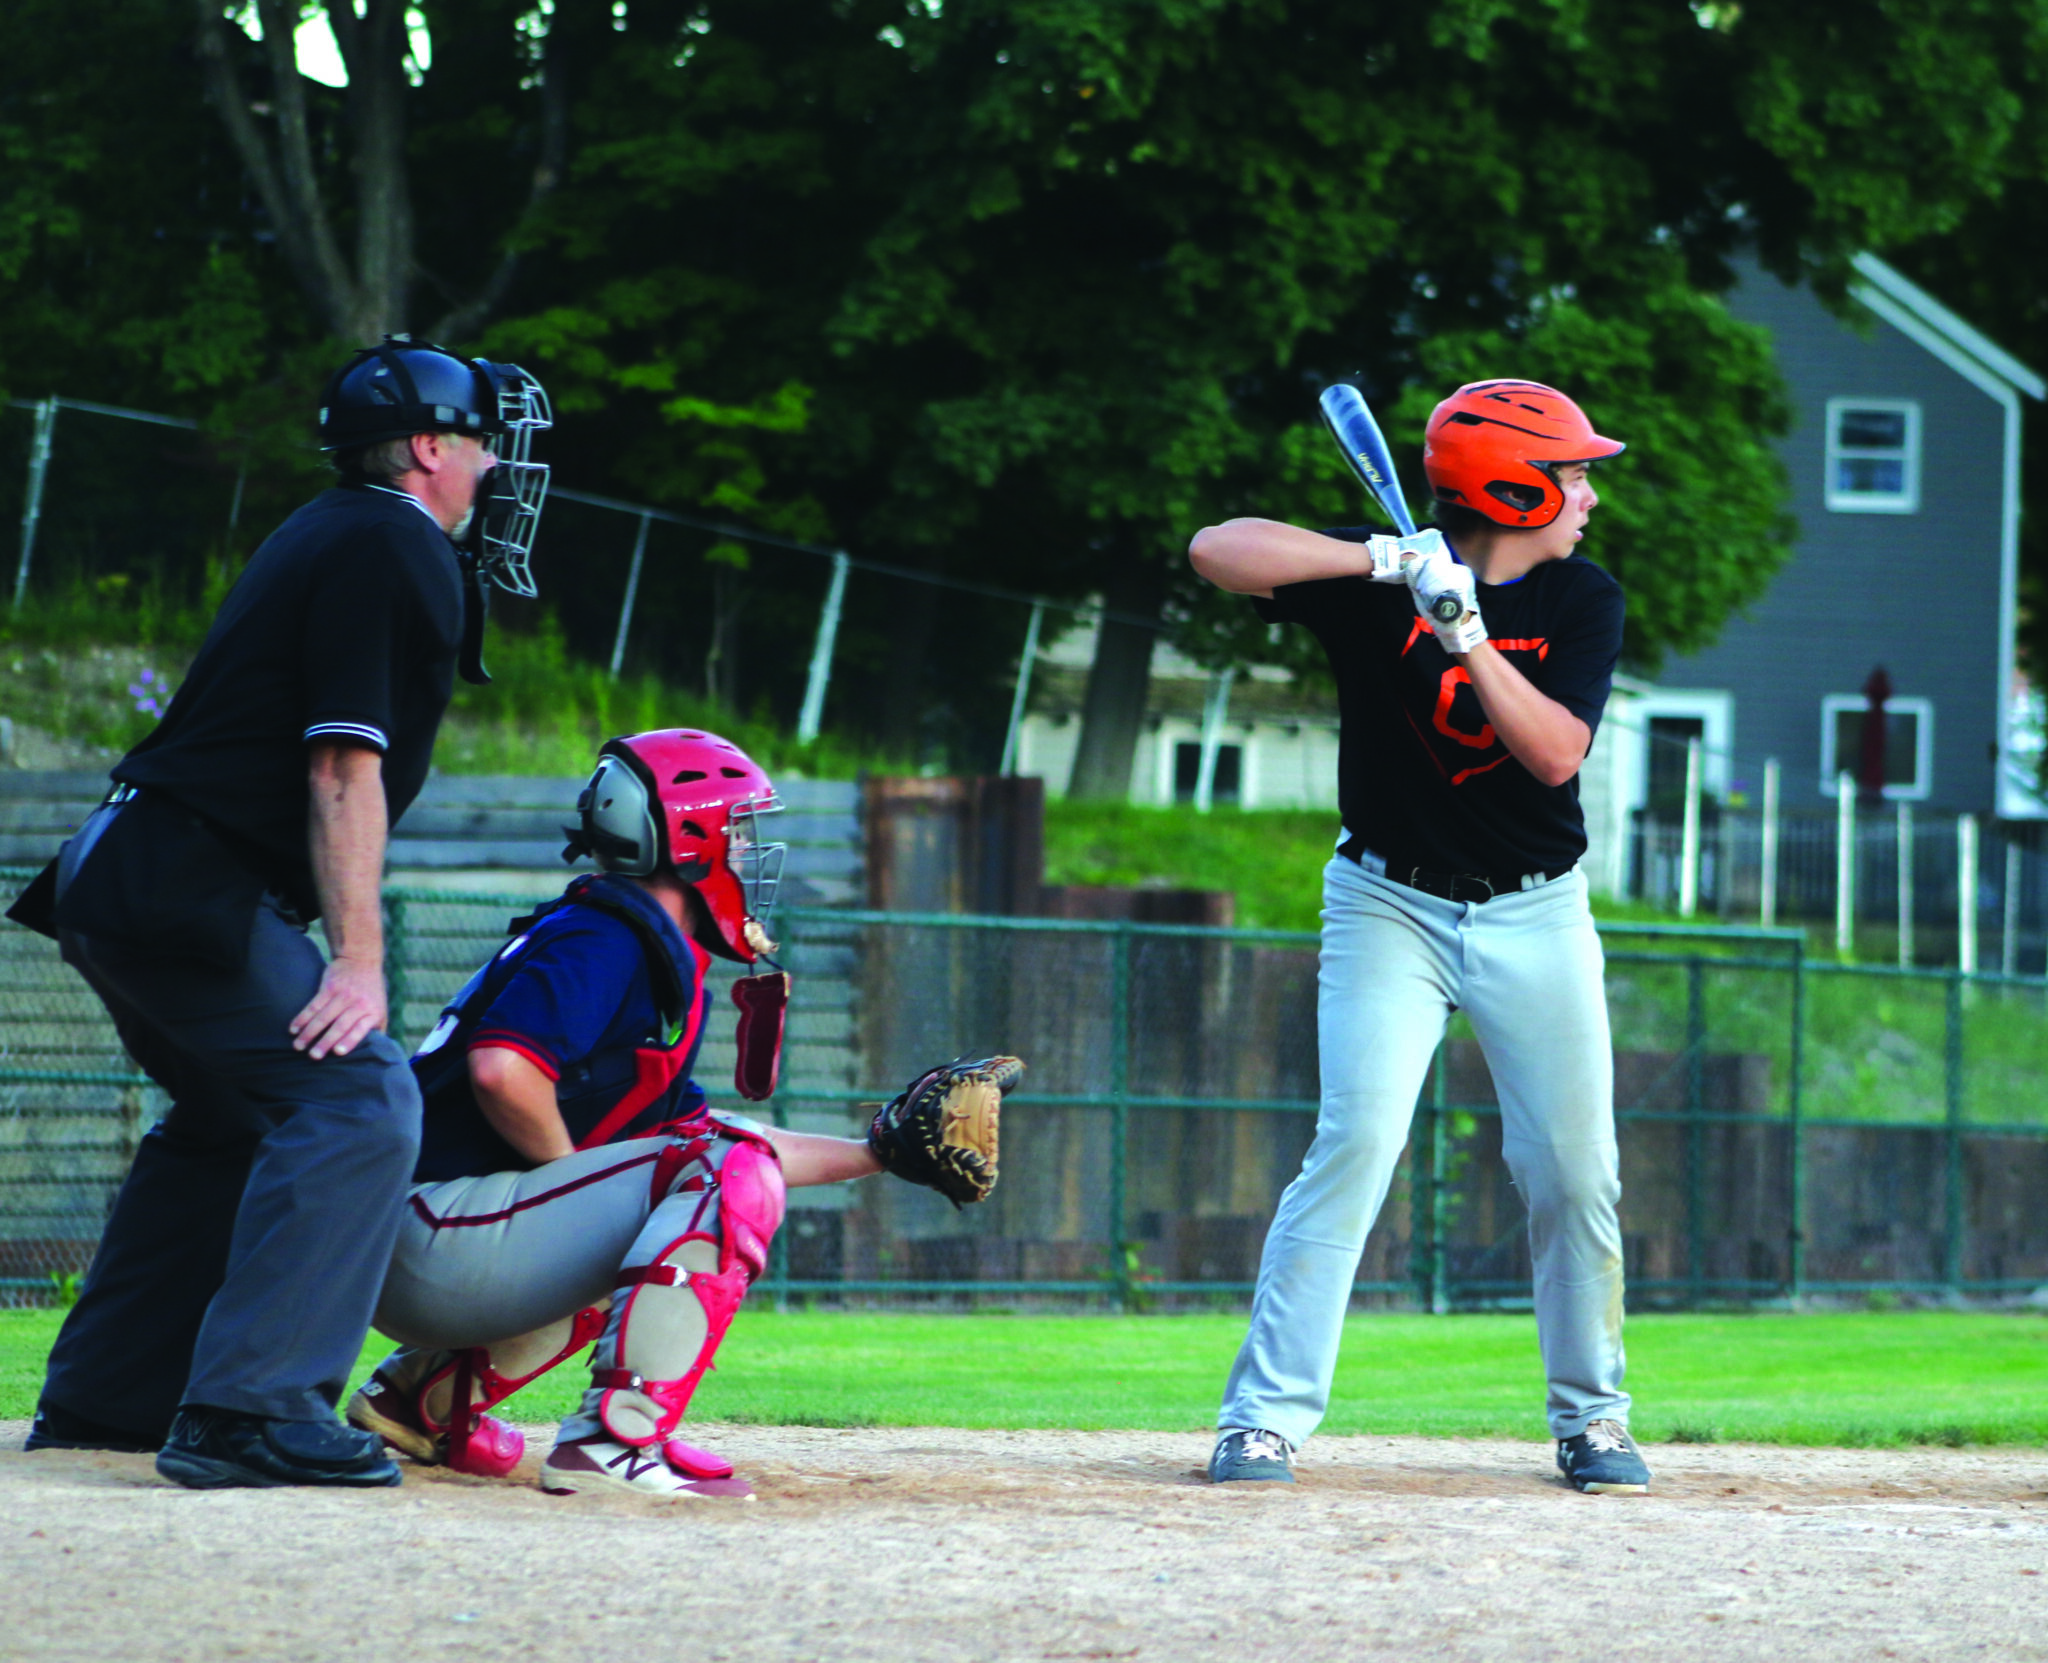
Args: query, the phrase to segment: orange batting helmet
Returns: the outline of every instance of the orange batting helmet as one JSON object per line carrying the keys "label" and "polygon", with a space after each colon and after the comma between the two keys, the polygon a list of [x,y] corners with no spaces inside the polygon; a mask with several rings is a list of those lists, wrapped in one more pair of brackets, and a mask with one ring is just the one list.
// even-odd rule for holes
{"label": "orange batting helmet", "polygon": [[1503,526],[1536,528],[1550,524],[1562,510],[1564,497],[1554,475],[1557,468],[1611,457],[1625,450],[1624,443],[1596,434],[1580,406],[1557,389],[1529,381],[1497,380],[1466,384],[1436,406],[1425,432],[1424,468],[1436,500],[1469,509]]}

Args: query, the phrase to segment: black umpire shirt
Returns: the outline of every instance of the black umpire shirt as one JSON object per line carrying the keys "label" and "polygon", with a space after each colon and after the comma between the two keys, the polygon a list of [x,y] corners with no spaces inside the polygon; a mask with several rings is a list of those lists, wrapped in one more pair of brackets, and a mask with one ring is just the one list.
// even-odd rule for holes
{"label": "black umpire shirt", "polygon": [[112,770],[115,779],[170,798],[220,831],[306,919],[319,913],[308,839],[307,746],[323,739],[358,743],[381,751],[389,818],[394,823],[416,796],[427,774],[438,724],[450,698],[462,622],[460,575],[452,542],[416,499],[394,490],[351,486],[328,490],[292,514],[259,548],[226,599],[160,725]]}
{"label": "black umpire shirt", "polygon": [[[1526,873],[1566,871],[1587,848],[1576,777],[1562,786],[1545,786],[1517,762],[1494,734],[1463,667],[1455,664],[1417,613],[1408,587],[1345,577],[1283,586],[1253,604],[1268,621],[1303,623],[1329,654],[1340,707],[1339,798],[1344,827],[1394,865],[1481,876],[1508,884]],[[1575,556],[1540,564],[1515,583],[1477,586],[1478,606],[1493,646],[1540,691],[1597,730],[1621,648],[1625,598],[1606,570]],[[1365,528],[1339,528],[1325,534],[1363,543]]]}

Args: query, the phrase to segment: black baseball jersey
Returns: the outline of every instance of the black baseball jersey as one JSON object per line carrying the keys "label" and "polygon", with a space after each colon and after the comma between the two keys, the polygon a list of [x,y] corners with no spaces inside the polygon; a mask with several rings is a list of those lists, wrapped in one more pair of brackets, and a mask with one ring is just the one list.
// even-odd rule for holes
{"label": "black baseball jersey", "polygon": [[[1528,872],[1563,872],[1579,859],[1587,846],[1576,778],[1560,786],[1543,786],[1499,742],[1462,668],[1441,648],[1406,586],[1346,577],[1284,586],[1254,604],[1263,618],[1307,625],[1327,651],[1338,690],[1340,714],[1339,798],[1344,827],[1393,864],[1511,881]],[[1618,583],[1600,567],[1576,556],[1540,564],[1511,584],[1477,586],[1478,606],[1493,645],[1539,690],[1597,729],[1621,648],[1625,599]],[[1325,534],[1352,542],[1366,541],[1366,528],[1336,528]]]}
{"label": "black baseball jersey", "polygon": [[113,769],[115,779],[164,794],[215,826],[308,919],[319,912],[308,845],[307,745],[324,738],[358,743],[383,752],[383,783],[392,822],[409,806],[426,778],[438,724],[449,700],[462,622],[460,575],[452,543],[415,498],[390,490],[353,486],[328,490],[292,514],[259,548],[229,594],[160,725]]}

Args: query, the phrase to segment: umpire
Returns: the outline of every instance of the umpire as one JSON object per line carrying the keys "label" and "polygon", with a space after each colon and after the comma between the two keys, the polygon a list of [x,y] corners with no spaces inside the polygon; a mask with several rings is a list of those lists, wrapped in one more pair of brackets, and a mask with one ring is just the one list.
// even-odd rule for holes
{"label": "umpire", "polygon": [[[297,510],[263,544],[229,594],[162,723],[112,770],[116,788],[24,898],[23,921],[48,928],[105,1004],[129,1053],[172,1100],[168,1114],[143,1138],[81,1292],[57,1340],[27,1447],[157,1450],[157,1470],[187,1487],[398,1484],[400,1475],[375,1438],[339,1423],[334,1414],[378,1296],[417,1151],[422,1107],[406,1057],[388,1035],[379,889],[388,831],[422,787],[457,665],[479,680],[483,575],[530,593],[525,564],[546,476],[524,453],[548,412],[537,382],[523,372],[390,336],[356,355],[327,385],[319,425],[340,482]],[[323,960],[306,927],[323,917],[331,958]]]}

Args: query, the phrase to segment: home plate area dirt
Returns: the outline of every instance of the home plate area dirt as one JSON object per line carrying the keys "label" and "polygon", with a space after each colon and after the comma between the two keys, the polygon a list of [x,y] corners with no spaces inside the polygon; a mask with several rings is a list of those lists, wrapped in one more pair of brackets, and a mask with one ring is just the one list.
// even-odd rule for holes
{"label": "home plate area dirt", "polygon": [[1546,1444],[1369,1437],[1317,1439],[1306,1451],[1297,1485],[1211,1487],[1201,1479],[1207,1435],[697,1426],[695,1438],[736,1461],[758,1498],[660,1503],[611,1496],[546,1497],[532,1479],[549,1430],[536,1426],[521,1474],[493,1482],[410,1468],[401,1490],[184,1492],[158,1479],[147,1457],[19,1451],[22,1423],[0,1423],[0,1656],[43,1660],[513,1658],[581,1660],[956,1659],[1705,1659],[2048,1658],[2048,1451],[1841,1451],[1732,1446],[1652,1447],[1656,1489],[1649,1498],[1583,1498],[1556,1481]]}

